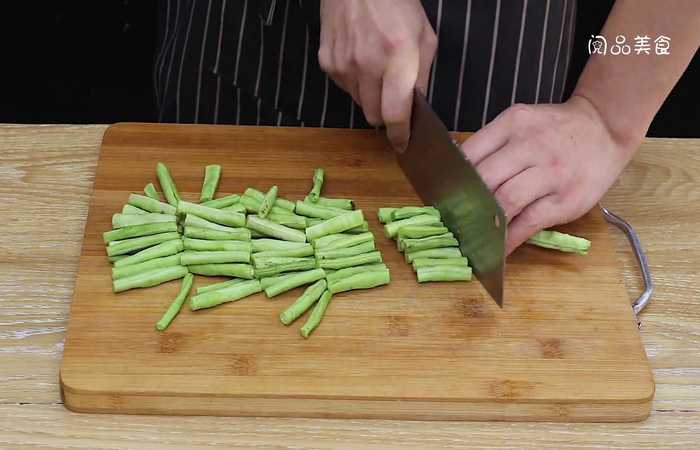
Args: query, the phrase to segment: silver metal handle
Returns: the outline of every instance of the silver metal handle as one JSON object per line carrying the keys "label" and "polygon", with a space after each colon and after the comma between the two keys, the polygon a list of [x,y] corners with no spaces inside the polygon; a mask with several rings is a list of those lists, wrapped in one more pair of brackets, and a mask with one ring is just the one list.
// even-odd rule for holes
{"label": "silver metal handle", "polygon": [[[627,222],[619,216],[610,211],[603,206],[599,205],[606,220],[624,232],[633,250],[642,274],[644,285],[644,290],[632,304],[633,311],[636,316],[644,309],[651,299],[654,286],[649,268],[647,259],[642,247],[639,237],[633,227]],[[638,325],[641,323],[637,319]]]}

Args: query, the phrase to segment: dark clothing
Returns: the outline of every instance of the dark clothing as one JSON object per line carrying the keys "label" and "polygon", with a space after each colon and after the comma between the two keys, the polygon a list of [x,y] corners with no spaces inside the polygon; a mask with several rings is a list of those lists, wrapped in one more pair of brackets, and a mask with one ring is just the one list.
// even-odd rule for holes
{"label": "dark clothing", "polygon": [[[161,122],[224,123],[335,127],[367,127],[361,109],[321,71],[317,58],[320,31],[319,0],[163,0],[160,10],[160,42],[154,69],[154,79]],[[437,55],[431,71],[428,98],[449,129],[462,131],[478,129],[514,102],[548,103],[561,101],[570,58],[577,0],[422,0],[426,13],[439,38]]]}

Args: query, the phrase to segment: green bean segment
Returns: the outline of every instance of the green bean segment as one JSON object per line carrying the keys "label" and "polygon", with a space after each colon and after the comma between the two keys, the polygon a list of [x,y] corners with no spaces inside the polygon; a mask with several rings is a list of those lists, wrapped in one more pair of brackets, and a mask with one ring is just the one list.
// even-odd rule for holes
{"label": "green bean segment", "polygon": [[160,161],[157,165],[156,171],[157,177],[167,202],[176,208],[180,200],[180,196],[167,166]]}
{"label": "green bean segment", "polygon": [[305,242],[295,242],[285,241],[276,239],[262,238],[257,239],[252,239],[251,243],[253,252],[272,251],[305,248],[308,244]]}
{"label": "green bean segment", "polygon": [[332,293],[326,289],[317,302],[311,314],[305,324],[300,328],[300,333],[304,338],[308,338],[315,328],[317,328],[321,321],[332,297]]}
{"label": "green bean segment", "polygon": [[246,214],[247,210],[245,206],[241,203],[237,203],[232,205],[219,208],[220,209],[224,211],[236,212],[242,214]]}
{"label": "green bean segment", "polygon": [[140,263],[119,267],[112,267],[112,280],[135,275],[156,269],[180,265],[180,253],[174,255],[151,259]]}
{"label": "green bean segment", "polygon": [[383,208],[379,208],[377,213],[378,219],[380,223],[385,224],[390,223],[392,220],[392,215],[393,211],[397,210],[399,208],[389,207],[385,207]]}
{"label": "green bean segment", "polygon": [[180,239],[180,234],[176,232],[170,232],[132,238],[123,240],[110,242],[106,249],[108,256],[115,256],[129,253],[147,248],[171,240]]}
{"label": "green bean segment", "polygon": [[185,225],[184,236],[191,238],[203,240],[208,240],[225,241],[229,240],[246,241],[250,241],[252,234],[250,230],[243,228],[231,228],[230,231],[224,231]]}
{"label": "green bean segment", "polygon": [[258,215],[263,218],[266,218],[270,212],[276,200],[278,192],[278,186],[274,185],[268,190],[263,199],[260,203],[260,206],[258,211]]}
{"label": "green bean segment", "polygon": [[275,284],[283,281],[288,279],[293,276],[302,272],[292,272],[268,277],[261,277],[260,279],[263,290]]}
{"label": "green bean segment", "polygon": [[137,237],[152,235],[177,231],[177,224],[174,222],[163,222],[159,223],[153,223],[124,227],[108,231],[103,233],[103,241],[107,244],[114,241],[122,240]]}
{"label": "green bean segment", "polygon": [[354,201],[349,199],[333,198],[319,197],[315,202],[311,200],[310,196],[307,195],[304,200],[306,202],[314,203],[320,206],[350,210],[354,210]]}
{"label": "green bean segment", "polygon": [[204,251],[230,251],[252,253],[252,246],[250,242],[234,240],[215,240],[197,239],[186,237],[183,238],[183,243],[185,250]]}
{"label": "green bean segment", "polygon": [[262,291],[259,280],[247,280],[247,281],[239,283],[220,289],[207,292],[193,296],[190,300],[190,309],[193,311],[213,307],[228,302],[236,301]]}
{"label": "green bean segment", "polygon": [[461,251],[455,247],[445,247],[441,248],[436,248],[424,250],[406,252],[405,257],[406,262],[411,263],[418,258],[449,258],[462,257]]}
{"label": "green bean segment", "polygon": [[410,206],[408,207],[403,207],[395,209],[391,213],[391,222],[395,221],[400,220],[419,215],[426,214],[433,215],[439,218],[441,213],[434,207],[430,206],[414,207]]}
{"label": "green bean segment", "polygon": [[439,235],[444,234],[449,232],[449,229],[443,226],[437,226],[437,223],[436,226],[424,225],[409,225],[400,228],[397,234],[398,238],[407,239],[416,239]]}
{"label": "green bean segment", "polygon": [[240,213],[213,208],[189,202],[183,200],[178,203],[177,213],[183,215],[193,215],[217,224],[233,227],[241,227],[245,226],[245,215]]}
{"label": "green bean segment", "polygon": [[155,286],[172,280],[184,277],[188,272],[187,268],[183,266],[173,266],[169,267],[155,269],[132,276],[120,278],[113,280],[113,288],[114,292],[120,292],[136,288],[143,288]]}
{"label": "green bean segment", "polygon": [[237,194],[232,194],[226,196],[215,199],[210,200],[200,203],[200,205],[208,207],[213,208],[219,209],[231,206],[235,204],[239,203],[241,196]]}
{"label": "green bean segment", "polygon": [[313,218],[329,219],[348,213],[348,210],[323,206],[313,203],[302,201],[297,201],[296,203],[295,212],[300,215]]}
{"label": "green bean segment", "polygon": [[253,258],[268,257],[305,257],[314,255],[314,247],[310,244],[305,244],[298,247],[288,248],[276,250],[269,250],[255,253]]}
{"label": "green bean segment", "polygon": [[398,233],[401,227],[408,225],[430,225],[442,222],[438,216],[428,214],[424,214],[420,215],[414,216],[408,218],[388,223],[384,226],[386,236],[393,239]]}
{"label": "green bean segment", "polygon": [[232,263],[244,263],[249,264],[251,260],[251,254],[247,252],[233,251],[186,251],[181,254],[181,264],[186,266],[193,265],[209,264]]}
{"label": "green bean segment", "polygon": [[354,246],[327,250],[320,250],[316,252],[316,259],[328,259],[343,258],[358,255],[375,251],[375,241],[371,241],[363,243]]}
{"label": "green bean segment", "polygon": [[446,266],[468,267],[468,261],[466,257],[455,257],[453,258],[417,258],[413,260],[412,264],[414,271],[421,268],[425,267]]}
{"label": "green bean segment", "polygon": [[446,234],[417,239],[404,239],[401,244],[403,251],[412,251],[425,250],[434,248],[451,247],[458,247],[459,243],[456,238],[453,237],[452,233],[446,233]]}
{"label": "green bean segment", "polygon": [[306,228],[306,237],[310,240],[316,239],[327,235],[340,233],[349,229],[362,225],[364,221],[362,210],[354,210],[335,217],[313,226]]}
{"label": "green bean segment", "polygon": [[349,267],[375,263],[381,263],[382,261],[381,253],[377,251],[342,258],[330,259],[322,259],[318,260],[318,268],[337,270]]}
{"label": "green bean segment", "polygon": [[270,260],[268,261],[262,261],[258,260],[260,265],[255,270],[255,274],[257,278],[265,278],[278,275],[285,272],[300,271],[310,270],[316,268],[316,262],[314,258],[279,258],[273,257],[271,258],[265,258]]}
{"label": "green bean segment", "polygon": [[283,240],[302,243],[306,242],[306,235],[301,231],[287,227],[257,216],[252,215],[247,217],[247,227],[263,234],[269,236]]}
{"label": "green bean segment", "polygon": [[[333,235],[329,235],[315,241],[314,245],[317,251],[324,250],[329,250],[350,247],[367,242],[374,241],[374,236],[370,231],[355,235],[339,234]],[[329,238],[328,240],[324,241],[325,238]],[[335,236],[332,239],[331,236]]]}
{"label": "green bean segment", "polygon": [[161,201],[161,198],[158,192],[153,183],[148,183],[144,188],[144,194],[149,197],[155,200]]}
{"label": "green bean segment", "polygon": [[427,267],[423,267],[416,270],[418,283],[436,281],[440,282],[445,281],[467,281],[471,280],[472,270],[470,267],[451,266],[431,266]]}
{"label": "green bean segment", "polygon": [[208,276],[225,276],[237,278],[251,279],[254,278],[254,271],[253,266],[249,264],[227,263],[222,263],[218,264],[210,264],[192,265],[186,266],[191,273]]}
{"label": "green bean segment", "polygon": [[363,273],[358,273],[346,278],[342,278],[336,281],[331,282],[329,281],[328,289],[333,294],[346,291],[360,289],[369,289],[384,285],[389,284],[390,280],[390,274],[388,269],[383,270],[375,270]]}
{"label": "green bean segment", "polygon": [[272,285],[266,288],[265,292],[268,298],[270,298],[297,287],[317,281],[325,277],[325,273],[323,269],[314,269],[306,271],[299,272]]}
{"label": "green bean segment", "polygon": [[174,255],[181,252],[184,248],[181,239],[175,239],[158,244],[152,247],[147,248],[127,257],[114,262],[114,267],[122,267],[134,264],[142,263],[142,262],[157,258]]}
{"label": "green bean segment", "polygon": [[221,165],[209,165],[205,167],[205,174],[201,191],[200,196],[200,202],[204,202],[212,200],[218,186],[220,178],[221,172]]}
{"label": "green bean segment", "polygon": [[282,312],[280,313],[279,317],[282,324],[289,325],[306,312],[321,296],[326,289],[327,284],[325,279],[321,279],[316,282],[307,288],[304,292],[295,302]]}
{"label": "green bean segment", "polygon": [[246,279],[238,278],[234,278],[223,282],[215,283],[200,287],[196,289],[196,294],[200,294],[229,287],[239,283],[247,281]]}
{"label": "green bean segment", "polygon": [[163,331],[167,328],[180,311],[183,304],[192,287],[194,276],[188,272],[182,280],[179,292],[166,311],[159,321],[155,325],[156,330]]}
{"label": "green bean segment", "polygon": [[530,238],[527,242],[529,244],[545,248],[583,255],[587,255],[591,242],[587,239],[555,231],[547,230],[542,230]]}
{"label": "green bean segment", "polygon": [[324,181],[325,176],[323,168],[315,168],[312,183],[312,188],[308,195],[311,202],[316,203],[319,199],[322,188]]}
{"label": "green bean segment", "polygon": [[[295,206],[294,202],[278,197],[275,202],[274,205],[286,210],[293,212]],[[244,195],[250,197],[254,199],[258,202],[262,202],[265,194],[253,188],[248,188],[244,191]]]}
{"label": "green bean segment", "polygon": [[121,209],[122,214],[146,214],[149,212],[147,211],[142,209],[134,206],[127,203],[123,206],[122,211]]}
{"label": "green bean segment", "polygon": [[170,204],[159,201],[144,195],[131,193],[127,203],[131,205],[152,213],[171,214],[176,214],[176,208]]}
{"label": "green bean segment", "polygon": [[154,213],[140,214],[125,214],[115,213],[112,218],[112,227],[116,229],[128,226],[141,225],[151,223],[172,222],[176,222],[176,215],[171,215]]}
{"label": "green bean segment", "polygon": [[329,284],[340,280],[346,278],[350,277],[356,274],[364,273],[374,271],[379,271],[388,270],[388,268],[385,264],[381,263],[377,263],[375,264],[371,264],[356,266],[338,270],[331,273],[331,270],[326,270],[327,275],[326,278]]}

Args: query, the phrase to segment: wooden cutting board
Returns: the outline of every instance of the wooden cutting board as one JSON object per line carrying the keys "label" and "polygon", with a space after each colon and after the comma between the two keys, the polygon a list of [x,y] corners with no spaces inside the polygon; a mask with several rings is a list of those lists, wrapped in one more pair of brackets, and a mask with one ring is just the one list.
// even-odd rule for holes
{"label": "wooden cutting board", "polygon": [[[584,236],[594,241],[589,256],[582,257],[531,247],[520,248],[508,261],[505,306],[501,311],[477,282],[420,285],[392,242],[385,238],[376,217],[377,207],[417,204],[417,198],[382,137],[373,131],[177,125],[117,124],[105,133],[91,201],[59,379],[67,408],[77,411],[110,413],[346,417],[407,419],[587,421],[638,421],[648,416],[655,387],[606,226],[597,210],[561,230]],[[309,191],[313,167],[324,167],[327,175],[324,196],[353,198],[365,212],[393,279],[390,286],[335,295],[320,327],[308,341],[298,335],[303,318],[288,328],[280,324],[277,315],[301,293],[301,288],[270,300],[261,295],[194,313],[185,308],[166,332],[156,332],[153,327],[178,290],[179,282],[113,295],[110,274],[101,234],[110,228],[110,217],[124,205],[129,192],[140,191],[147,182],[155,181],[156,162],[166,161],[184,198],[197,200],[205,164],[218,163],[224,167],[219,193],[241,192],[250,185],[264,191],[274,182],[286,198],[300,199]],[[221,281],[197,276],[196,285]]]}

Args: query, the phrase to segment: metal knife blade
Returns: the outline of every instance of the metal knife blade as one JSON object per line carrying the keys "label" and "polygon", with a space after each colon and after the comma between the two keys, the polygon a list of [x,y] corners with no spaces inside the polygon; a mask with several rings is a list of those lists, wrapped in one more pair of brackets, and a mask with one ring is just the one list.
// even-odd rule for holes
{"label": "metal knife blade", "polygon": [[502,307],[504,295],[505,247],[506,219],[502,209],[474,167],[450,137],[446,128],[424,97],[417,90],[414,94],[410,139],[406,150],[398,155],[399,164],[423,202],[434,206],[440,211],[444,223],[459,241],[462,253],[467,257],[476,277],[498,305]]}

